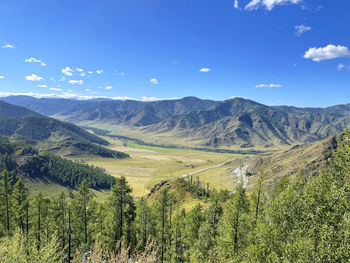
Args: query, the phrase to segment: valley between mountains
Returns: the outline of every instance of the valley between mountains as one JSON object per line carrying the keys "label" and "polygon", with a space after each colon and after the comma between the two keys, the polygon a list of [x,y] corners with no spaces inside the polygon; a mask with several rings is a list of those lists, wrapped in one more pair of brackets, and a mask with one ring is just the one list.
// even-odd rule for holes
{"label": "valley between mountains", "polygon": [[[36,191],[41,190],[53,196],[58,193],[52,185],[57,185],[57,189],[74,192],[75,183],[67,182],[41,172],[37,175],[28,172],[22,167],[32,165],[35,154],[22,154],[24,145],[30,145],[37,154],[48,152],[52,158],[62,158],[76,165],[98,167],[103,175],[113,178],[125,176],[133,188],[135,196],[140,197],[145,196],[161,182],[173,189],[178,189],[177,180],[184,175],[193,180],[199,180],[202,185],[217,190],[233,191],[242,181],[249,192],[254,189],[258,174],[261,168],[268,171],[264,182],[268,185],[273,183],[275,179],[293,176],[302,170],[315,173],[327,165],[327,161],[336,147],[337,137],[349,124],[350,105],[341,105],[325,108],[299,108],[287,106],[267,106],[247,99],[237,98],[221,101],[202,100],[195,97],[186,97],[182,99],[151,102],[129,101],[117,101],[106,99],[83,101],[63,99],[41,99],[25,96],[12,96],[3,98],[0,102],[0,134],[7,140],[16,145],[12,154],[17,163],[13,173],[19,173],[28,186]],[[190,207],[201,201],[184,192],[183,206]],[[103,198],[105,190],[97,185],[97,195]],[[243,174],[237,173],[237,169],[246,170]]]}

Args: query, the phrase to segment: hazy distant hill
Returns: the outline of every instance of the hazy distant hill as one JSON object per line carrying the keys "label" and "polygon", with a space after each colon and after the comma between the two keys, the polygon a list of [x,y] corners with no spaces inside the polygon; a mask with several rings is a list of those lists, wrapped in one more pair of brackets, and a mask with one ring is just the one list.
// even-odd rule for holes
{"label": "hazy distant hill", "polygon": [[0,101],[0,135],[9,136],[17,135],[40,141],[48,140],[57,141],[79,141],[107,145],[108,142],[84,130],[73,124],[62,122],[58,120],[44,116],[43,116],[25,108],[13,105]]}
{"label": "hazy distant hill", "polygon": [[124,101],[118,100],[96,100],[80,101],[53,99],[36,99],[29,97],[8,97],[7,99],[22,105],[29,105],[30,109],[35,109],[39,112],[43,112],[44,105],[50,104],[55,105],[60,103],[65,106],[57,106],[55,110],[50,111],[54,117],[66,121],[77,123],[85,121],[143,127],[145,132],[165,133],[171,131],[176,137],[188,137],[201,140],[203,146],[213,147],[237,145],[243,147],[286,145],[296,143],[306,143],[320,140],[329,136],[343,131],[344,126],[350,125],[350,104],[333,106],[326,108],[300,108],[288,106],[268,106],[246,99],[236,98],[220,102],[199,99],[195,97],[186,97],[181,99],[150,102],[145,102],[129,100]]}
{"label": "hazy distant hill", "polygon": [[91,120],[99,122],[106,122],[118,124],[125,124],[137,126],[146,126],[160,122],[176,115],[186,114],[187,113],[196,110],[205,110],[215,104],[215,101],[203,100],[193,97],[187,97],[177,100],[168,100],[152,102],[144,102],[128,100],[124,101],[106,101],[94,103],[90,101],[80,104],[58,114],[56,116],[64,120],[72,122],[78,122],[87,120]]}

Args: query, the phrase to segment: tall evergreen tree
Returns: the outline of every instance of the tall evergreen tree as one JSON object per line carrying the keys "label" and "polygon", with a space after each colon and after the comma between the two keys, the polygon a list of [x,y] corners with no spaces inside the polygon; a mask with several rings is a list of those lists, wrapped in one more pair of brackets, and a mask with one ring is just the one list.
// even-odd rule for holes
{"label": "tall evergreen tree", "polygon": [[224,257],[232,257],[239,258],[239,252],[244,248],[248,229],[248,220],[247,216],[249,212],[249,202],[242,184],[237,187],[236,193],[228,200],[226,210],[222,218],[220,228],[220,241],[221,249],[223,253]]}
{"label": "tall evergreen tree", "polygon": [[22,232],[22,234],[24,234],[26,230],[26,215],[29,203],[28,202],[28,191],[24,186],[21,179],[19,179],[14,186],[13,191],[12,197],[13,201],[13,212],[17,226],[19,226]]}
{"label": "tall evergreen tree", "polygon": [[128,184],[124,176],[118,178],[115,185],[111,189],[111,194],[109,199],[109,203],[112,209],[112,218],[114,225],[113,230],[114,240],[114,244],[117,244],[119,241],[119,250],[121,250],[123,242],[127,248],[129,241],[124,242],[123,238],[125,235],[125,231],[124,227],[125,223],[125,219],[131,212],[131,207],[135,208],[133,198],[131,194],[132,190]]}
{"label": "tall evergreen tree", "polygon": [[11,203],[11,197],[12,187],[11,185],[12,179],[9,175],[7,170],[6,169],[2,171],[1,176],[0,187],[1,207],[4,212],[3,214],[4,216],[3,220],[7,235],[11,234],[10,233],[10,223],[11,215],[10,217]]}

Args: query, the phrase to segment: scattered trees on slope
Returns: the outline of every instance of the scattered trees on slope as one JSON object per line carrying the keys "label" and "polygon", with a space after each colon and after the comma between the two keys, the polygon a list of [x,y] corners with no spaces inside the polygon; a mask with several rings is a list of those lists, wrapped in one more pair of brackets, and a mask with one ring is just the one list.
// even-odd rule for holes
{"label": "scattered trees on slope", "polygon": [[[85,179],[80,183],[79,190],[70,201],[62,194],[52,200],[39,194],[30,199],[20,180],[13,187],[5,170],[1,175],[0,258],[8,262],[60,262],[64,259],[69,262],[80,262],[96,262],[96,260],[110,262],[310,262],[348,262],[350,258],[350,193],[350,133],[346,132],[329,167],[317,176],[309,176],[301,172],[293,179],[285,178],[274,184],[271,189],[260,183],[252,196],[247,196],[242,186],[238,187],[235,192],[229,195],[226,203],[214,197],[202,202],[205,206],[198,204],[188,211],[179,208],[172,191],[166,188],[162,189],[153,204],[144,199],[133,200],[132,191],[124,177],[119,178],[112,187],[109,200],[99,203],[91,197]],[[16,257],[17,253],[23,253]]]}

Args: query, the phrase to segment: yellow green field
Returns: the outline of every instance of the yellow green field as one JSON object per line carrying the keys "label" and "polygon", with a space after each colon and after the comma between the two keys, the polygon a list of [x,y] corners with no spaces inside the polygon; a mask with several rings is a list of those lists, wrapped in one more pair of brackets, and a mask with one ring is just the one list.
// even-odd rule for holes
{"label": "yellow green field", "polygon": [[[182,175],[229,161],[236,159],[239,155],[229,154],[209,153],[200,151],[172,149],[132,144],[128,144],[126,148],[118,141],[114,141],[109,148],[124,152],[129,154],[131,158],[122,160],[110,159],[87,159],[86,161],[91,165],[103,168],[114,177],[125,176],[130,184],[133,188],[135,196],[142,196],[148,193],[149,189],[162,180],[175,179]],[[230,168],[224,166],[204,171],[197,174],[202,182],[209,182],[211,186],[218,189],[225,188],[234,188],[236,180],[232,174]]]}

